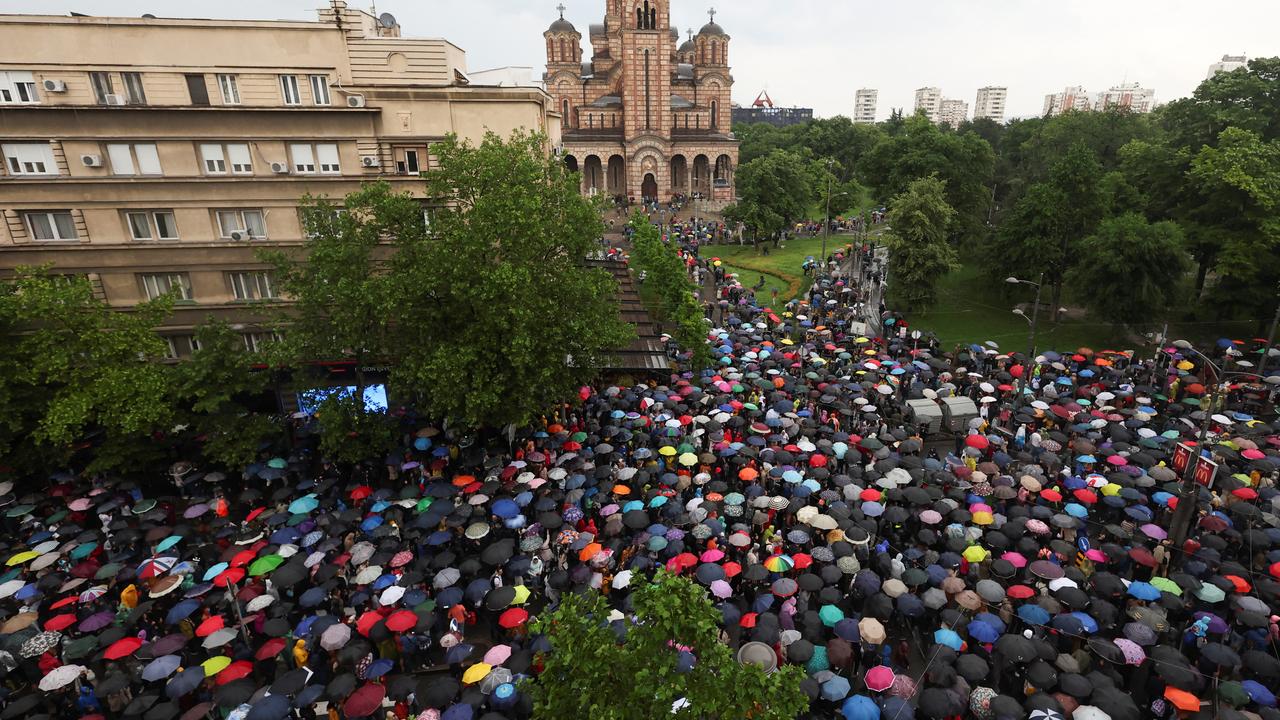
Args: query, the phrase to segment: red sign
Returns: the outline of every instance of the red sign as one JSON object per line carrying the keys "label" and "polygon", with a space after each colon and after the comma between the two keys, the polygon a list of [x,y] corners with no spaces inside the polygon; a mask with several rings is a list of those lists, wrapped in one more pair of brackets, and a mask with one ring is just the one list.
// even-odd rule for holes
{"label": "red sign", "polygon": [[1180,476],[1184,474],[1187,468],[1189,460],[1193,456],[1194,452],[1192,447],[1183,443],[1179,443],[1176,448],[1171,460],[1172,467]]}
{"label": "red sign", "polygon": [[1194,474],[1194,478],[1197,483],[1207,488],[1212,488],[1216,475],[1218,464],[1206,458],[1200,458],[1195,468]]}

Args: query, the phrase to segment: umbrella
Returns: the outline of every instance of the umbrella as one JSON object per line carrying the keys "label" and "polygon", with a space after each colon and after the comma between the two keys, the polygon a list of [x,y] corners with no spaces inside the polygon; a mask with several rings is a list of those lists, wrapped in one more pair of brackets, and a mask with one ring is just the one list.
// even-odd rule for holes
{"label": "umbrella", "polygon": [[886,690],[893,685],[896,676],[892,669],[884,665],[880,665],[869,669],[864,676],[864,682],[867,688],[872,691],[881,692]]}
{"label": "umbrella", "polygon": [[52,670],[40,680],[38,686],[41,691],[50,692],[61,688],[71,683],[83,674],[86,670],[85,666],[70,664],[60,666]]}

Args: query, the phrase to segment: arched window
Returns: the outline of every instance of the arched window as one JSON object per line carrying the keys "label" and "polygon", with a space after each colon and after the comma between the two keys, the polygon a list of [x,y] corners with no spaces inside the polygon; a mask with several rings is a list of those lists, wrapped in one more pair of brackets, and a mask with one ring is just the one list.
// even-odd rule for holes
{"label": "arched window", "polygon": [[566,99],[562,101],[562,121],[566,124],[570,122],[570,106],[569,101]]}
{"label": "arched window", "polygon": [[563,38],[561,38],[559,44],[560,45],[559,50],[560,55],[559,60],[561,62],[568,62],[570,59],[568,55],[567,50],[566,40]]}
{"label": "arched window", "polygon": [[718,101],[712,101],[711,104],[710,127],[713,130],[718,128]]}

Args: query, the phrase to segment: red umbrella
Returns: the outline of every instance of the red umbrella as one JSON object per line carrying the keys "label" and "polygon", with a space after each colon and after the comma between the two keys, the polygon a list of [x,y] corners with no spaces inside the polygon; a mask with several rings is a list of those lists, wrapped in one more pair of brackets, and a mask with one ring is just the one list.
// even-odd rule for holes
{"label": "red umbrella", "polygon": [[809,460],[809,465],[812,467],[825,467],[828,461],[826,456],[818,454],[812,455]]}
{"label": "red umbrella", "polygon": [[414,612],[407,610],[400,610],[389,616],[386,622],[387,629],[393,632],[403,632],[412,628],[417,624],[418,618]]}
{"label": "red umbrella", "polygon": [[255,653],[256,660],[265,660],[276,655],[287,646],[287,641],[283,638],[278,637],[268,639]]}
{"label": "red umbrella", "polygon": [[367,683],[355,691],[345,702],[343,706],[343,714],[349,718],[355,718],[368,716],[381,707],[385,694],[385,686],[373,683]]}
{"label": "red umbrella", "polygon": [[1035,591],[1031,588],[1025,585],[1016,585],[1009,587],[1006,591],[1006,595],[1011,598],[1016,599],[1029,599],[1035,595]]}
{"label": "red umbrella", "polygon": [[357,621],[356,627],[359,634],[367,637],[374,626],[383,619],[382,615],[375,611],[368,611],[361,616]]}
{"label": "red umbrella", "polygon": [[76,623],[76,617],[74,613],[65,613],[51,618],[43,624],[44,630],[49,631],[59,631],[63,630],[71,625]]}
{"label": "red umbrella", "polygon": [[214,615],[201,622],[194,632],[197,637],[206,637],[225,627],[225,619],[220,615]]}
{"label": "red umbrella", "polygon": [[132,654],[140,648],[143,643],[141,639],[136,637],[127,637],[117,641],[111,645],[105,650],[103,655],[105,659],[112,660],[117,660]]}
{"label": "red umbrella", "polygon": [[264,507],[258,507],[251,511],[245,518],[245,522],[251,522],[264,512],[266,508]]}
{"label": "red umbrella", "polygon": [[354,501],[358,502],[363,499],[370,496],[373,491],[371,487],[366,485],[362,485],[352,490],[349,497]]}
{"label": "red umbrella", "polygon": [[49,606],[52,611],[75,603],[79,601],[78,595],[72,595],[61,599]]}
{"label": "red umbrella", "polygon": [[249,550],[242,550],[232,557],[228,564],[232,567],[242,567],[247,565],[254,560],[257,551]]}
{"label": "red umbrella", "polygon": [[218,673],[216,683],[220,686],[248,676],[253,672],[253,664],[246,660],[240,660],[232,663],[223,670]]}
{"label": "red umbrella", "polygon": [[1073,491],[1073,494],[1076,499],[1082,503],[1087,504],[1092,504],[1096,503],[1098,499],[1096,493],[1086,488],[1080,488]]}
{"label": "red umbrella", "polygon": [[965,438],[964,445],[980,450],[984,450],[988,448],[989,442],[985,436],[978,434],[971,434]]}
{"label": "red umbrella", "polygon": [[215,577],[213,581],[214,585],[220,587],[226,587],[243,579],[246,573],[243,567],[233,567],[224,571]]}
{"label": "red umbrella", "polygon": [[742,616],[740,620],[740,625],[741,627],[750,629],[756,627],[758,614],[753,612],[752,613],[748,613]]}
{"label": "red umbrella", "polygon": [[508,629],[513,629],[525,623],[529,617],[529,613],[521,607],[507,609],[499,618],[499,623],[501,627]]}

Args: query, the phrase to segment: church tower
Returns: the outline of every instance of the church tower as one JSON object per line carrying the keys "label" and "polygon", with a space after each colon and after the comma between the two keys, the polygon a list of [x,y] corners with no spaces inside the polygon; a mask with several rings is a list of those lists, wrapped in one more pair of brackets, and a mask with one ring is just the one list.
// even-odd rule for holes
{"label": "church tower", "polygon": [[668,0],[628,0],[622,15],[621,44],[626,71],[623,83],[623,105],[625,109],[625,138],[629,140],[642,136],[653,136],[670,139],[672,119],[670,104],[672,67],[671,62],[674,52],[674,41],[672,40]]}
{"label": "church tower", "polygon": [[546,45],[547,78],[553,81],[548,83],[548,92],[556,97],[558,107],[562,114],[562,126],[567,129],[577,126],[577,108],[572,93],[567,91],[576,85],[576,80],[581,70],[582,55],[581,44],[581,35],[572,24],[564,18],[565,5],[561,4],[557,8],[560,13],[560,18],[553,22],[544,34]]}

